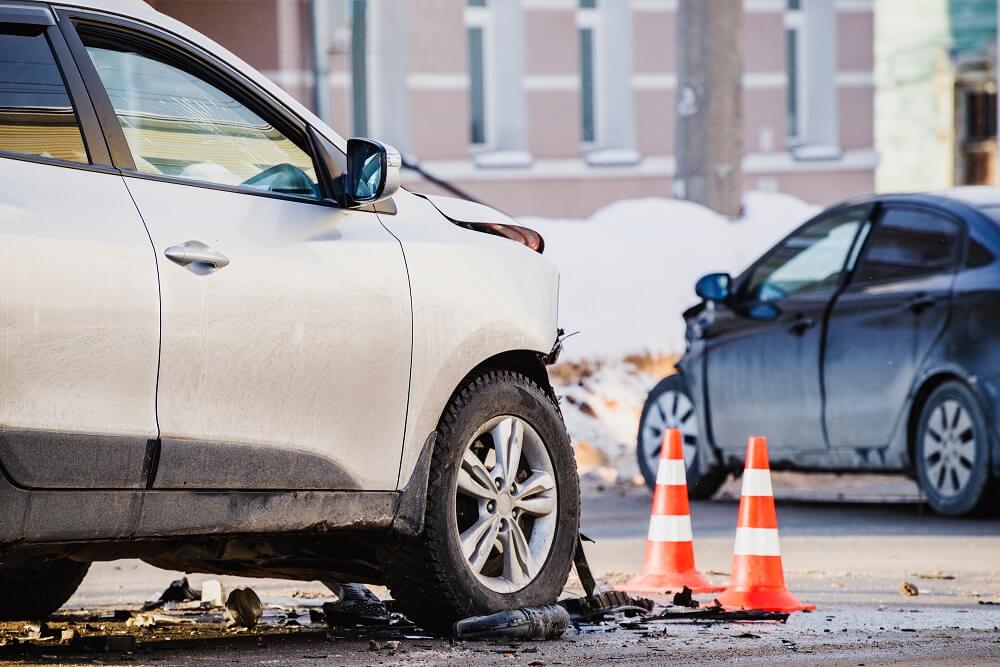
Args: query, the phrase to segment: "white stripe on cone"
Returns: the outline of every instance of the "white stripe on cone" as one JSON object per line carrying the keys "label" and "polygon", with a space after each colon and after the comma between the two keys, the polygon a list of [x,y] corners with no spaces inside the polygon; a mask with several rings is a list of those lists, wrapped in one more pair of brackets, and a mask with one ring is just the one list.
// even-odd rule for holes
{"label": "white stripe on cone", "polygon": [[656,482],[657,485],[686,485],[686,481],[685,464],[683,460],[667,459],[660,459],[659,461]]}
{"label": "white stripe on cone", "polygon": [[773,496],[773,491],[771,482],[770,471],[766,469],[746,469],[743,474],[741,495],[746,496]]}
{"label": "white stripe on cone", "polygon": [[650,521],[648,536],[648,540],[658,542],[691,542],[693,538],[690,519],[690,515],[652,515]]}
{"label": "white stripe on cone", "polygon": [[780,556],[778,529],[737,527],[734,551],[734,555],[763,556]]}

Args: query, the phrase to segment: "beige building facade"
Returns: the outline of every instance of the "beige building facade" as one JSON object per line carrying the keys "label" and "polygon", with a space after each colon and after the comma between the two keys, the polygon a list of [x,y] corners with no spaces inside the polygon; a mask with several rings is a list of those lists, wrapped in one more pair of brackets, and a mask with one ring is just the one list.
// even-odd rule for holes
{"label": "beige building facade", "polygon": [[[200,29],[245,59],[309,105],[342,134],[374,136],[396,146],[429,173],[451,182],[471,195],[516,215],[582,217],[613,201],[626,197],[670,196],[672,190],[675,104],[678,98],[675,45],[677,0],[150,0],[155,7]],[[821,205],[873,191],[878,156],[874,146],[874,20],[872,0],[745,0],[744,145],[745,188],[784,191]],[[409,187],[435,190],[415,172],[406,173]]]}

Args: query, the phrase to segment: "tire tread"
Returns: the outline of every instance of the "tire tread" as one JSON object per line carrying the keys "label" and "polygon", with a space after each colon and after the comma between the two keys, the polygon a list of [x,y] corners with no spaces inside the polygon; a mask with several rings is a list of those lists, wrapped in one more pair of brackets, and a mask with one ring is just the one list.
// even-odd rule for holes
{"label": "tire tread", "polygon": [[[380,558],[386,580],[394,598],[411,619],[431,631],[449,633],[453,622],[477,613],[467,595],[459,590],[444,561],[444,550],[448,548],[448,534],[442,534],[440,522],[431,519],[447,511],[445,504],[454,500],[440,489],[447,482],[445,473],[452,462],[450,449],[439,444],[447,442],[459,427],[463,412],[474,396],[488,391],[491,386],[499,384],[526,384],[549,402],[561,417],[557,403],[550,393],[525,375],[510,370],[489,370],[470,379],[451,399],[438,425],[438,444],[433,453],[428,483],[425,529],[418,538],[399,538],[384,545]],[[565,581],[573,561],[568,559],[559,577]],[[579,515],[579,497],[575,515]]]}

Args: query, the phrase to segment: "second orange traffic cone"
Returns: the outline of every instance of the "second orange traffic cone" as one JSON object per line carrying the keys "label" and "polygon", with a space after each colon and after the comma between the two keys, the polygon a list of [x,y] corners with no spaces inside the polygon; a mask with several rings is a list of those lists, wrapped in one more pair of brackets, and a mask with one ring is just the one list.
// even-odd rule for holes
{"label": "second orange traffic cone", "polygon": [[768,461],[766,439],[762,437],[750,437],[747,449],[733,559],[730,585],[717,599],[726,610],[751,610],[779,612],[812,611],[816,605],[800,603],[787,589],[785,584],[778,535],[778,529]]}
{"label": "second orange traffic cone", "polygon": [[722,591],[723,587],[713,585],[704,579],[695,566],[685,465],[681,432],[677,429],[667,429],[664,434],[650,520],[644,563],[641,571],[624,585],[615,587],[623,591],[645,593],[660,593],[668,591],[680,591],[686,587],[697,593]]}

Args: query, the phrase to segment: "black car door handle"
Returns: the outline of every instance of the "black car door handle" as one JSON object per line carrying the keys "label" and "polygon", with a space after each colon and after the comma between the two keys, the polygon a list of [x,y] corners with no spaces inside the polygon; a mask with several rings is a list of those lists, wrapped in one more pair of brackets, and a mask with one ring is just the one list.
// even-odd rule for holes
{"label": "black car door handle", "polygon": [[812,318],[808,318],[800,317],[795,320],[793,324],[790,325],[789,332],[795,335],[800,336],[804,334],[809,329],[815,326],[817,322]]}
{"label": "black car door handle", "polygon": [[925,294],[920,294],[908,300],[905,307],[914,314],[918,315],[935,305],[935,299]]}

